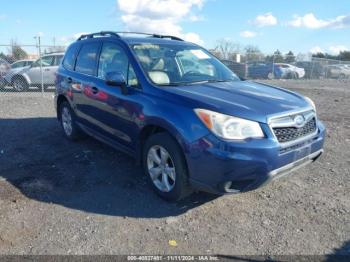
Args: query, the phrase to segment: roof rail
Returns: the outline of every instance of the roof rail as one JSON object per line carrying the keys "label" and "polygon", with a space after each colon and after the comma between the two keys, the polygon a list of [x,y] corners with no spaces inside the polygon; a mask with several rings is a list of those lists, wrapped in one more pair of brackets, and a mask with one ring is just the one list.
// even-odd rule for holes
{"label": "roof rail", "polygon": [[153,34],[152,36],[156,38],[168,38],[172,40],[184,41],[184,40],[180,38],[175,36],[167,35]]}
{"label": "roof rail", "polygon": [[93,38],[96,36],[111,36],[119,38],[121,38],[120,34],[129,34],[144,35],[156,38],[167,38],[172,40],[183,41],[185,41],[184,40],[178,37],[169,35],[153,34],[149,33],[135,32],[118,32],[106,31],[103,31],[95,33],[81,35],[78,39],[77,41],[83,40],[84,39]]}
{"label": "roof rail", "polygon": [[116,33],[111,31],[102,31],[100,32],[88,34],[84,34],[80,36],[77,40],[78,41],[85,39],[92,38],[94,38],[96,36],[111,36],[119,38],[121,37]]}
{"label": "roof rail", "polygon": [[168,38],[172,40],[184,41],[184,40],[178,37],[169,35],[164,35],[151,33],[135,32],[115,32],[118,34],[129,34],[144,35],[156,38]]}

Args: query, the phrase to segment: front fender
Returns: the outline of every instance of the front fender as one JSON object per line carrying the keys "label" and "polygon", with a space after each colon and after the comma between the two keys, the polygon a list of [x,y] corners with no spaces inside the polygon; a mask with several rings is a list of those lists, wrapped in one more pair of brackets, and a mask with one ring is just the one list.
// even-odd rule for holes
{"label": "front fender", "polygon": [[[156,126],[161,128],[165,130],[174,137],[180,146],[184,153],[186,160],[188,159],[190,152],[190,148],[193,143],[203,137],[208,135],[210,132],[199,119],[196,115],[192,109],[183,107],[178,107],[174,105],[163,105],[162,107],[158,107],[147,114],[143,123],[143,128],[147,128],[149,126]],[[141,151],[142,145],[140,144],[138,147]],[[138,154],[139,157],[142,154]]]}
{"label": "front fender", "polygon": [[12,83],[13,79],[18,76],[23,77],[30,86],[32,83],[32,82],[29,77],[25,72],[19,72],[12,75],[14,76],[11,76],[11,80],[10,81],[8,81]]}

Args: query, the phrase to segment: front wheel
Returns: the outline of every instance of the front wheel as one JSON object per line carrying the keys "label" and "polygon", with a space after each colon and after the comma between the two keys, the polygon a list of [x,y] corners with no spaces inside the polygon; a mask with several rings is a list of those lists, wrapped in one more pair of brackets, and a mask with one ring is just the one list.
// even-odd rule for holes
{"label": "front wheel", "polygon": [[1,91],[5,88],[6,84],[6,80],[0,77],[0,89]]}
{"label": "front wheel", "polygon": [[168,133],[158,133],[153,135],[146,141],[143,152],[143,163],[144,171],[152,187],[156,192],[160,196],[164,199],[170,201],[176,201],[185,197],[192,192],[188,183],[188,174],[185,159],[182,150],[176,141]]}
{"label": "front wheel", "polygon": [[12,82],[14,90],[18,92],[28,91],[27,90],[29,89],[29,85],[27,81],[22,77],[15,77]]}

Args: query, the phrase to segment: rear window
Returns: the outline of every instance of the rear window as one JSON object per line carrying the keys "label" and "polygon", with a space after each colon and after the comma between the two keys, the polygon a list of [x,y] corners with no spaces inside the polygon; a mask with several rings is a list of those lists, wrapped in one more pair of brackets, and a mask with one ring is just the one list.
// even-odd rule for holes
{"label": "rear window", "polygon": [[99,43],[87,43],[89,44],[84,44],[79,53],[76,64],[75,71],[85,74],[90,75],[96,75],[95,71],[96,71],[97,58],[100,45]]}
{"label": "rear window", "polygon": [[76,45],[71,45],[67,51],[65,55],[63,65],[66,69],[71,70],[75,69],[74,68],[75,59],[77,54],[79,45],[74,44]]}

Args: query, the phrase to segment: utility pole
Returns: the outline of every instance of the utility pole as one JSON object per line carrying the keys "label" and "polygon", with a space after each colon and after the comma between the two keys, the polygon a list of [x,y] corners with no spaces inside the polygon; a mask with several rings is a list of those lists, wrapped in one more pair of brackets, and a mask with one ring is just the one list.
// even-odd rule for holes
{"label": "utility pole", "polygon": [[41,91],[43,96],[44,92],[44,80],[42,64],[41,49],[41,39],[40,35],[39,35],[35,37],[33,37],[39,41],[37,41],[37,45],[39,56],[40,65],[41,81]]}

